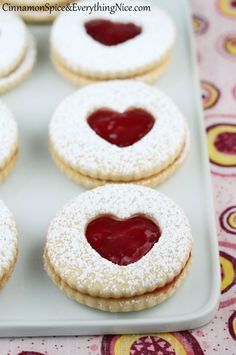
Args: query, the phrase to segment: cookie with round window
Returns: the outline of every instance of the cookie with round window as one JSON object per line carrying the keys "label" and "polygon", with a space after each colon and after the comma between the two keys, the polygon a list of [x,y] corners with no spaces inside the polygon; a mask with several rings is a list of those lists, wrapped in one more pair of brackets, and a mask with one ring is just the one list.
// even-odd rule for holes
{"label": "cookie with round window", "polygon": [[121,81],[105,82],[91,85],[81,89],[63,100],[56,109],[50,122],[49,133],[50,147],[53,159],[62,171],[73,180],[87,188],[97,187],[106,183],[135,183],[153,187],[164,181],[182,165],[189,152],[190,139],[189,130],[183,115],[172,99],[158,89],[138,81]]}
{"label": "cookie with round window", "polygon": [[71,298],[82,304],[104,311],[117,312],[124,312],[137,311],[155,306],[174,294],[186,278],[191,266],[193,241],[190,226],[187,218],[181,208],[167,196],[155,190],[141,186],[130,184],[111,184],[85,192],[64,206],[56,215],[49,227],[44,255],[45,267],[48,274],[55,284]]}
{"label": "cookie with round window", "polygon": [[[143,11],[123,11],[118,9],[113,13],[99,9],[90,13],[90,10],[84,11],[65,12],[58,16],[53,25],[50,42],[52,60],[57,71],[64,77],[77,85],[86,85],[95,82],[107,80],[124,79],[138,79],[150,83],[155,81],[166,71],[171,59],[173,50],[175,43],[176,32],[174,23],[170,17],[165,11],[153,4],[140,2],[139,6],[142,6]],[[132,7],[133,8],[138,6],[135,1],[129,1],[119,5]],[[108,7],[117,6],[117,2],[111,1],[99,5]],[[98,3],[94,1],[87,1],[83,5],[96,7]],[[79,1],[76,6],[82,6]]]}

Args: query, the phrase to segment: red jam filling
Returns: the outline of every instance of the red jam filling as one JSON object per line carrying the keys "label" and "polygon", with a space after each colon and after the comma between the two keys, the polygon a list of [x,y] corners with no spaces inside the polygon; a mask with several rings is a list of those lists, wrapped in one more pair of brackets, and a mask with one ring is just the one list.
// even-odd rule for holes
{"label": "red jam filling", "polygon": [[222,153],[235,155],[236,153],[236,133],[232,132],[223,132],[218,135],[214,143],[214,144],[218,151],[219,151]]}
{"label": "red jam filling", "polygon": [[104,215],[92,220],[88,225],[86,229],[86,236],[87,240],[92,247],[94,249],[104,258],[116,264],[124,266],[135,262],[139,260],[151,250],[155,243],[157,243],[161,235],[161,231],[158,225],[157,225],[150,219],[144,216],[138,215],[124,220],[120,220],[112,216]]}
{"label": "red jam filling", "polygon": [[96,111],[89,116],[87,121],[89,125],[98,135],[112,144],[114,144],[120,147],[126,147],[131,145],[135,143],[144,137],[152,128],[155,122],[154,117],[143,109],[134,109],[130,110],[120,113],[114,111],[103,109],[101,109]]}
{"label": "red jam filling", "polygon": [[133,38],[139,35],[142,31],[141,27],[137,26],[132,23],[127,23],[113,22],[109,20],[99,19],[95,19],[85,23],[85,28],[87,33],[95,40],[107,46],[112,46],[117,45]]}

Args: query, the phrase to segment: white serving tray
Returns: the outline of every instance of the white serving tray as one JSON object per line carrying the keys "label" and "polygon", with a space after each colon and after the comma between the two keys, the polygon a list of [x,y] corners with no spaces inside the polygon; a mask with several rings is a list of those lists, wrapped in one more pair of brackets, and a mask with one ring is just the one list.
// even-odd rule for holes
{"label": "white serving tray", "polygon": [[40,26],[30,27],[38,42],[38,60],[36,69],[30,79],[21,86],[2,97],[11,108],[19,123],[21,149],[18,163],[14,171],[0,188],[0,196],[14,213],[20,235],[20,254],[14,273],[8,284],[0,293],[0,336],[25,336],[72,335],[174,331],[198,327],[210,321],[217,309],[220,290],[220,277],[216,233],[213,212],[208,163],[198,83],[194,54],[190,12],[186,0],[157,0],[159,5],[169,11],[175,21],[178,31],[177,45],[171,67],[157,85],[170,95],[181,108],[189,123],[192,137],[192,147],[190,156],[184,166],[163,185],[158,188],[175,200],[186,212],[191,222],[195,243],[192,269],[186,281],[174,296],[159,306],[136,313],[120,314],[112,314],[99,311],[80,305],[66,297],[49,279],[43,268],[43,251],[48,225],[58,210],[68,201],[84,190],[69,180],[59,171],[51,160],[48,148],[48,124],[54,109],[63,98],[76,89],[57,75],[50,62],[48,46],[49,26]]}

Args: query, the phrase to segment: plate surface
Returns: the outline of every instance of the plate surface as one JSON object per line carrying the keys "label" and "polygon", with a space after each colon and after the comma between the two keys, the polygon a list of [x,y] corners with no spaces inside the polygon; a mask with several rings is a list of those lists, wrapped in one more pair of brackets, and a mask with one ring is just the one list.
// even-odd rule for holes
{"label": "plate surface", "polygon": [[170,13],[175,21],[178,31],[177,45],[171,67],[157,85],[170,95],[181,108],[189,123],[192,137],[192,147],[190,155],[184,166],[158,189],[175,200],[186,212],[191,222],[195,243],[192,269],[186,281],[174,296],[155,308],[135,313],[121,314],[105,313],[82,306],[69,299],[55,287],[44,271],[42,257],[48,225],[58,210],[68,201],[84,190],[62,175],[52,161],[48,149],[48,125],[54,109],[64,97],[72,93],[76,89],[57,75],[50,62],[48,47],[49,26],[37,26],[29,28],[37,39],[39,52],[37,66],[32,76],[22,86],[3,96],[4,101],[10,106],[19,123],[21,149],[19,161],[14,171],[0,188],[0,195],[14,214],[20,234],[20,253],[16,269],[10,281],[0,293],[0,336],[10,336],[71,335],[173,331],[194,328],[208,322],[213,316],[218,304],[220,285],[220,278],[216,235],[212,204],[212,200],[203,122],[194,54],[190,14],[185,0],[153,0]]}

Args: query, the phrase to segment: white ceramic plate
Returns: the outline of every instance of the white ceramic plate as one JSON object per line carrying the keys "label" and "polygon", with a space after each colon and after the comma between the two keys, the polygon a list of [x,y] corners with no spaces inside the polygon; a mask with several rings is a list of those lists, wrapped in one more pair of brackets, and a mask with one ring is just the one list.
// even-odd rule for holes
{"label": "white ceramic plate", "polygon": [[20,254],[14,274],[8,284],[0,293],[0,336],[10,336],[71,335],[146,332],[174,331],[201,326],[211,320],[217,307],[219,297],[220,283],[216,233],[213,215],[212,200],[203,122],[194,55],[190,13],[185,0],[157,0],[158,4],[169,11],[175,21],[178,31],[177,45],[172,63],[168,73],[156,84],[173,98],[183,111],[190,125],[192,137],[192,147],[190,156],[184,166],[158,189],[174,199],[186,212],[191,222],[195,243],[192,269],[186,281],[174,296],[162,304],[154,308],[135,313],[121,314],[113,314],[97,311],[78,304],[68,298],[53,284],[44,271],[42,257],[48,225],[58,210],[69,200],[82,192],[81,188],[62,175],[52,161],[48,149],[48,124],[54,109],[63,98],[76,89],[58,76],[50,63],[48,47],[49,26],[38,26],[29,28],[37,38],[39,53],[37,67],[29,80],[13,91],[3,96],[4,101],[11,107],[19,123],[21,148],[20,157],[15,170],[4,184],[0,186],[0,196],[14,213],[20,234]]}

